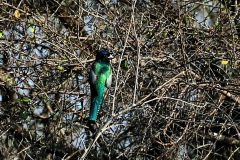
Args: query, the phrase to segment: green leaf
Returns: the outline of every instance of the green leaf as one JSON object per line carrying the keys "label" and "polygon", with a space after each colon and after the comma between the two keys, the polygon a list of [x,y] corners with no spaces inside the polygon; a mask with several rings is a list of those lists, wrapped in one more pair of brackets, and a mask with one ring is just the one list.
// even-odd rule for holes
{"label": "green leaf", "polygon": [[63,70],[63,66],[60,66],[59,64],[58,69],[58,70],[62,71]]}
{"label": "green leaf", "polygon": [[3,35],[2,32],[0,32],[0,39]]}
{"label": "green leaf", "polygon": [[14,85],[15,83],[14,79],[10,76],[7,76],[7,80],[6,78],[7,82],[7,84],[10,85]]}
{"label": "green leaf", "polygon": [[29,31],[31,32],[34,32],[35,30],[35,28],[31,27],[29,27]]}
{"label": "green leaf", "polygon": [[25,121],[28,117],[28,113],[24,112],[22,116],[22,117]]}
{"label": "green leaf", "polygon": [[3,11],[6,11],[7,10],[7,6],[5,5],[3,5],[2,8]]}
{"label": "green leaf", "polygon": [[33,37],[29,38],[30,43],[31,42],[34,42],[36,40],[34,39],[36,38]]}
{"label": "green leaf", "polygon": [[33,19],[28,19],[28,23],[30,24],[33,24]]}
{"label": "green leaf", "polygon": [[26,103],[30,102],[31,100],[31,99],[27,97],[23,97],[22,101]]}
{"label": "green leaf", "polygon": [[234,78],[234,74],[231,72],[230,71],[229,76],[230,80],[232,78]]}
{"label": "green leaf", "polygon": [[123,69],[127,69],[128,67],[128,61],[126,59],[121,62],[121,66]]}
{"label": "green leaf", "polygon": [[43,66],[43,69],[46,71],[48,71],[48,67],[47,66]]}
{"label": "green leaf", "polygon": [[62,1],[61,4],[62,6],[66,6],[66,2],[64,1]]}
{"label": "green leaf", "polygon": [[226,65],[228,69],[229,67],[230,69],[231,65],[229,63]]}

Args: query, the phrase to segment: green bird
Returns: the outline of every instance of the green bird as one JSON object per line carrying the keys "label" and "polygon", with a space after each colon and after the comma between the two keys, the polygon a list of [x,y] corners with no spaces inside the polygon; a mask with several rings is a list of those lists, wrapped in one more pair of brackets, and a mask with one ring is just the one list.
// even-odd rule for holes
{"label": "green bird", "polygon": [[104,94],[104,91],[107,86],[108,89],[111,85],[112,81],[112,69],[110,64],[110,60],[112,57],[108,51],[107,50],[103,50],[97,53],[95,62],[93,63],[89,73],[89,81],[91,93],[91,101],[89,115],[89,121],[91,122],[95,122],[97,118],[97,113],[98,115],[99,108],[102,103],[103,98]]}

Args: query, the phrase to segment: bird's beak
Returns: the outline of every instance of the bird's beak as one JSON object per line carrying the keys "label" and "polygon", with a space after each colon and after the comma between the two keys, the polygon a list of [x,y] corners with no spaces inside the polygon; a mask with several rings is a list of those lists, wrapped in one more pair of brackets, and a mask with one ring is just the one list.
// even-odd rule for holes
{"label": "bird's beak", "polygon": [[108,58],[109,59],[113,59],[114,57],[110,54]]}

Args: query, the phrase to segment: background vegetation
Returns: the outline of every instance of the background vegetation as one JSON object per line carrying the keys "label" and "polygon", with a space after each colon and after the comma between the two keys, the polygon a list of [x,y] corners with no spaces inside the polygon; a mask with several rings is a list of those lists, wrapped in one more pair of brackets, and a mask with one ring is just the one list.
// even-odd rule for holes
{"label": "background vegetation", "polygon": [[[240,2],[236,0],[210,1],[138,0],[47,0],[43,1],[27,0],[1,0],[0,5],[0,116],[0,159],[131,159],[202,159],[237,159],[240,155],[240,125],[240,76],[239,7]],[[89,68],[95,57],[95,50],[108,49],[113,55],[112,66],[114,70],[112,87],[107,91],[96,125],[92,126],[87,126],[90,92],[87,80]]]}

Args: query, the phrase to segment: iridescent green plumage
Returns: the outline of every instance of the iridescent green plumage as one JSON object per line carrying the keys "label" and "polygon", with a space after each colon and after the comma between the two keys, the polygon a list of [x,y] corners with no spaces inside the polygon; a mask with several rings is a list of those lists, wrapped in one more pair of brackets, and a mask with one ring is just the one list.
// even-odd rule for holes
{"label": "iridescent green plumage", "polygon": [[104,94],[105,86],[110,87],[111,83],[112,75],[111,67],[108,59],[110,54],[106,51],[102,51],[98,53],[96,57],[96,60],[92,66],[91,71],[90,69],[89,81],[91,89],[91,102],[89,116],[89,120],[92,121],[96,121],[99,108],[102,103],[103,98]]}

